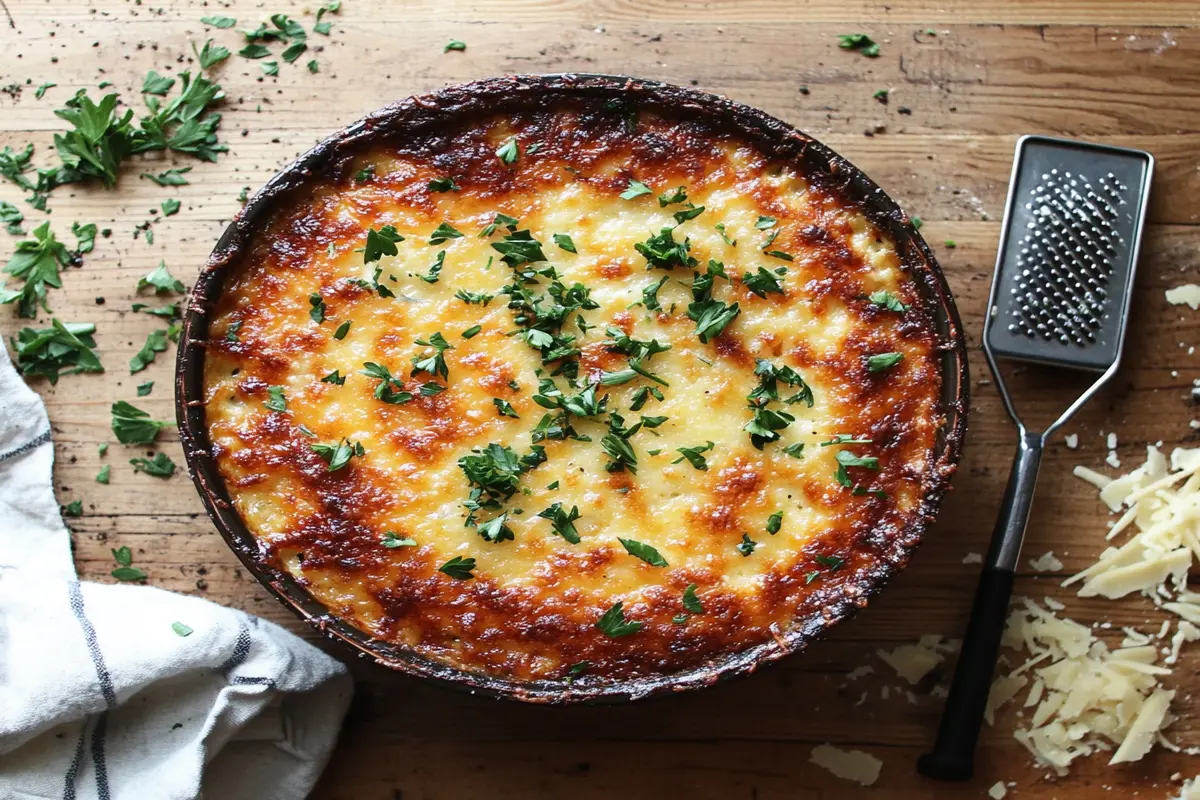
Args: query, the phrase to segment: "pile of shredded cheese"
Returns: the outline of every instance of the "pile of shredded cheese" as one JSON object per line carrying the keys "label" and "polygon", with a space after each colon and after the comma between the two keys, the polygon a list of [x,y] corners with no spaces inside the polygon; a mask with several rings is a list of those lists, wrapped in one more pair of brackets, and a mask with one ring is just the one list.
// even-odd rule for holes
{"label": "pile of shredded cheese", "polygon": [[1161,732],[1174,720],[1169,709],[1176,692],[1163,687],[1159,680],[1169,675],[1183,644],[1200,638],[1200,595],[1186,591],[1187,574],[1195,557],[1200,559],[1200,449],[1175,449],[1169,460],[1152,445],[1142,466],[1114,480],[1084,467],[1076,467],[1075,475],[1095,485],[1111,511],[1121,514],[1109,531],[1107,539],[1126,538],[1123,544],[1107,548],[1096,563],[1064,582],[1064,586],[1079,583],[1078,596],[1118,598],[1140,591],[1163,609],[1179,616],[1162,664],[1158,664],[1160,642],[1170,635],[1170,619],[1152,636],[1127,627],[1120,648],[1112,649],[1093,635],[1092,629],[1056,615],[1064,606],[1047,597],[1045,607],[1025,598],[1011,612],[1003,644],[1032,655],[1009,673],[995,678],[988,706],[989,723],[997,709],[1014,699],[1028,687],[1022,706],[1033,711],[1028,723],[1013,734],[1033,755],[1037,763],[1065,776],[1073,759],[1100,751],[1113,751],[1109,764],[1140,760],[1156,742],[1178,750]]}

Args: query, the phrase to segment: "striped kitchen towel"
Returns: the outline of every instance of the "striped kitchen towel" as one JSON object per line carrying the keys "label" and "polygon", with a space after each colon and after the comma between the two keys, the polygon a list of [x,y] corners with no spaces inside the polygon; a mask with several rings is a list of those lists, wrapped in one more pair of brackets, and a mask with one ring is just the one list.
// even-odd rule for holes
{"label": "striped kitchen towel", "polygon": [[78,582],[72,564],[69,534],[61,521],[51,482],[53,455],[49,423],[42,401],[19,379],[0,343],[0,798],[97,798],[101,800],[171,800],[202,797],[223,800],[280,800],[306,797],[328,759],[353,691],[345,666],[273,623],[199,599],[144,586]]}

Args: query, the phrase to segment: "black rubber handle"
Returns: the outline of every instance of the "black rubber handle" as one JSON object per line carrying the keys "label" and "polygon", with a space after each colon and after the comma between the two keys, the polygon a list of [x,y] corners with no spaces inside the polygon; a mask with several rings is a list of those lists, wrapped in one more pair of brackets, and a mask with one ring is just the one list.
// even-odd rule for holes
{"label": "black rubber handle", "polygon": [[1013,587],[1014,573],[1030,511],[1043,446],[1041,434],[1023,433],[1012,469],[976,593],[967,631],[933,751],[918,759],[918,771],[925,776],[940,780],[966,781],[973,777],[974,755],[986,706]]}
{"label": "black rubber handle", "polygon": [[967,781],[973,776],[974,754],[987,701],[1014,581],[1014,572],[988,567],[981,575],[966,636],[933,750],[918,760],[918,771],[924,776],[947,781]]}

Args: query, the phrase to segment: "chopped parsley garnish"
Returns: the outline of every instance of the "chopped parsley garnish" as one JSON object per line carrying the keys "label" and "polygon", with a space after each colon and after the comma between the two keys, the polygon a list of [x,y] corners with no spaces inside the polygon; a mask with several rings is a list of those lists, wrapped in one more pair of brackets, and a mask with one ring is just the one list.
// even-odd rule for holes
{"label": "chopped parsley garnish", "polygon": [[759,544],[751,539],[747,533],[743,533],[741,542],[735,547],[744,558],[750,556]]}
{"label": "chopped parsley garnish", "polygon": [[672,227],[663,227],[658,234],[652,236],[645,241],[636,243],[633,247],[647,260],[649,267],[670,270],[678,266],[683,267],[694,267],[698,261],[689,255],[691,244],[687,237],[681,242],[674,241]]}
{"label": "chopped parsley garnish", "polygon": [[187,167],[169,169],[157,174],[145,173],[141,173],[140,177],[148,179],[160,186],[178,186],[189,185],[189,182],[182,176],[187,172],[191,171],[192,167]]}
{"label": "chopped parsley garnish", "polygon": [[53,82],[45,82],[37,87],[35,91],[35,99],[42,99],[46,91],[57,86],[57,84]]}
{"label": "chopped parsley garnish", "polygon": [[628,439],[643,426],[640,422],[629,428],[624,428],[624,419],[615,412],[610,412],[609,433],[601,439],[601,447],[612,460],[604,466],[608,472],[619,472],[627,469],[635,475],[637,471],[637,455]]}
{"label": "chopped parsley garnish", "polygon": [[685,588],[682,598],[682,604],[685,610],[693,614],[699,614],[704,612],[703,606],[696,593],[697,585],[692,583]]}
{"label": "chopped parsley garnish", "polygon": [[502,213],[497,213],[492,222],[485,226],[479,234],[479,238],[486,238],[490,236],[495,232],[497,228],[502,226],[508,229],[510,232],[515,231],[519,224],[519,220]]}
{"label": "chopped parsley garnish", "polygon": [[179,636],[185,638],[193,633],[193,629],[182,622],[175,621],[171,623],[171,627],[174,633]]}
{"label": "chopped parsley garnish", "polygon": [[656,387],[640,387],[634,394],[631,399],[630,411],[640,411],[644,406],[650,397],[662,402],[664,397],[661,391]]}
{"label": "chopped parsley garnish", "polygon": [[471,499],[479,508],[499,508],[499,502],[508,500],[518,489],[521,475],[536,465],[535,459],[529,456],[521,458],[509,447],[491,442],[485,449],[476,449],[458,460],[458,465],[473,488]]}
{"label": "chopped parsley garnish", "polygon": [[164,216],[170,216],[178,213],[181,207],[181,202],[176,199],[169,199],[162,201],[161,206]]}
{"label": "chopped parsley garnish", "polygon": [[556,245],[561,249],[567,252],[573,253],[577,253],[577,249],[570,236],[566,234],[553,233],[553,239]]}
{"label": "chopped parsley garnish", "polygon": [[571,683],[573,679],[585,673],[586,671],[591,665],[589,661],[584,660],[571,665],[568,669],[566,674],[567,682]]}
{"label": "chopped parsley garnish", "polygon": [[829,441],[821,442],[820,445],[822,447],[845,444],[870,444],[874,440],[867,438],[856,438],[850,434],[835,434]]}
{"label": "chopped parsley garnish", "polygon": [[694,274],[691,290],[693,298],[687,309],[687,316],[696,322],[696,333],[702,343],[707,343],[718,336],[740,312],[739,304],[727,305],[720,301],[714,299],[712,293],[716,277],[728,278],[722,263],[714,260],[710,260],[705,274]]}
{"label": "chopped parsley garnish", "polygon": [[63,516],[75,518],[82,516],[83,510],[81,500],[77,499],[61,507],[61,512]]}
{"label": "chopped parsley garnish", "polygon": [[944,245],[949,249],[956,249],[957,245],[956,241],[952,240],[945,240]]}
{"label": "chopped parsley garnish", "polygon": [[463,331],[461,335],[464,339],[470,339],[479,333],[483,328],[479,325],[475,325]]}
{"label": "chopped parsley garnish", "polygon": [[0,224],[4,224],[8,233],[15,236],[24,235],[24,231],[21,226],[24,216],[22,212],[14,205],[5,201],[0,201]]}
{"label": "chopped parsley garnish", "polygon": [[903,360],[903,354],[898,352],[890,352],[886,353],[873,355],[868,357],[866,362],[868,371],[872,373],[883,372],[895,366]]}
{"label": "chopped parsley garnish", "polygon": [[309,300],[311,308],[309,314],[311,319],[318,324],[322,324],[326,319],[326,305],[322,297],[319,293],[314,292],[310,296]]}
{"label": "chopped parsley garnish", "polygon": [[432,247],[453,239],[463,238],[463,234],[451,225],[443,221],[433,232],[430,236],[429,243]]}
{"label": "chopped parsley garnish", "polygon": [[876,471],[880,470],[878,457],[861,457],[845,450],[840,450],[835,455],[837,466],[835,473],[835,478],[840,485],[847,488],[853,487],[853,483],[847,470],[848,467],[859,467]]}
{"label": "chopped parsley garnish", "polygon": [[336,340],[343,340],[348,333],[352,325],[352,320],[345,320],[335,331],[332,337]]}
{"label": "chopped parsley garnish", "polygon": [[170,274],[164,262],[160,262],[159,266],[147,275],[139,279],[136,289],[140,291],[146,288],[154,288],[155,294],[174,293],[182,293],[186,291],[185,285]]}
{"label": "chopped parsley garnish", "polygon": [[802,458],[805,445],[802,443],[794,443],[783,448],[783,452],[792,457],[798,459]]}
{"label": "chopped parsley garnish", "polygon": [[497,409],[499,416],[515,418],[519,418],[519,416],[509,401],[499,398],[493,398],[492,402]]}
{"label": "chopped parsley garnish", "polygon": [[392,549],[403,547],[408,547],[417,546],[417,542],[411,538],[398,536],[394,531],[386,531],[381,538],[381,543],[385,548]]}
{"label": "chopped parsley garnish", "polygon": [[398,233],[395,227],[390,225],[385,225],[380,230],[368,229],[365,247],[363,251],[364,263],[370,263],[380,260],[384,255],[396,256],[398,252],[397,243],[404,241],[404,237]]}
{"label": "chopped parsley garnish", "polygon": [[776,225],[778,219],[768,216],[760,215],[755,223],[755,227],[760,230],[766,230],[771,228]]}
{"label": "chopped parsley garnish", "polygon": [[454,296],[469,305],[476,304],[486,307],[495,296],[481,292],[474,292],[463,289],[458,289]]}
{"label": "chopped parsley garnish", "polygon": [[635,540],[622,538],[618,537],[618,540],[628,553],[655,567],[664,567],[668,566],[668,562],[664,559],[657,549],[650,545]]}
{"label": "chopped parsley garnish", "polygon": [[[380,380],[373,393],[375,398],[389,404],[402,404],[413,400],[413,395],[409,392],[403,390],[403,383],[392,375],[387,367],[374,362],[363,362],[364,369],[359,373]],[[344,383],[344,377],[339,384]],[[331,375],[338,375],[336,371]]]}
{"label": "chopped parsley garnish", "polygon": [[902,302],[897,296],[886,290],[880,290],[870,294],[869,299],[872,304],[886,308],[892,311],[902,313],[907,311],[910,307]]}
{"label": "chopped parsley garnish", "polygon": [[114,560],[119,566],[109,573],[119,581],[137,581],[144,580],[148,577],[143,570],[132,566],[132,550],[127,546],[111,549]]}
{"label": "chopped parsley garnish", "polygon": [[727,246],[736,246],[736,240],[729,237],[726,232],[726,227],[724,223],[717,223],[714,228],[720,235]]}
{"label": "chopped parsley garnish", "polygon": [[429,397],[435,396],[445,391],[446,387],[444,385],[434,382],[428,382],[420,385],[419,390],[420,396]]}
{"label": "chopped parsley garnish", "polygon": [[752,445],[761,451],[766,443],[778,441],[780,437],[778,431],[782,430],[795,421],[795,417],[785,412],[773,410],[765,407],[752,407],[753,413],[752,419],[742,428],[750,434]]}
{"label": "chopped parsley garnish", "polygon": [[240,320],[235,320],[228,324],[224,338],[226,342],[235,343],[240,342],[239,332],[244,323]]}
{"label": "chopped parsley garnish", "polygon": [[520,153],[520,149],[516,137],[511,137],[495,151],[496,156],[505,164],[511,165],[519,159]]}
{"label": "chopped parsley garnish", "polygon": [[142,472],[155,477],[170,478],[176,470],[176,465],[166,454],[159,452],[152,459],[142,458],[136,458],[130,459],[130,464],[134,466],[135,472]]}
{"label": "chopped parsley garnish", "polygon": [[419,338],[414,342],[420,346],[434,349],[433,354],[427,353],[412,358],[413,370],[410,374],[414,376],[422,372],[448,379],[448,368],[444,356],[445,351],[454,348],[439,331],[426,338]]}
{"label": "chopped parsley garnish", "polygon": [[596,623],[596,627],[607,636],[615,638],[631,635],[642,629],[644,622],[627,620],[623,610],[623,601],[617,601]]}
{"label": "chopped parsley garnish", "polygon": [[477,525],[477,533],[488,542],[497,543],[507,540],[514,540],[514,533],[507,525],[508,512],[504,512],[486,522]]}
{"label": "chopped parsley garnish", "polygon": [[873,93],[872,97],[885,105],[888,103],[889,95],[889,89],[879,89]]}
{"label": "chopped parsley garnish", "polygon": [[764,255],[791,262],[794,261],[794,257],[788,253],[778,250],[764,250]]}
{"label": "chopped parsley garnish", "polygon": [[439,282],[440,274],[444,266],[446,251],[442,250],[438,254],[428,273],[423,275],[419,274],[415,276],[424,282],[431,284]]}
{"label": "chopped parsley garnish", "polygon": [[526,263],[533,263],[547,260],[542,249],[541,243],[533,238],[529,230],[511,231],[501,242],[494,242],[491,246],[502,255],[502,261],[511,267],[518,267]]}
{"label": "chopped parsley garnish", "polygon": [[457,51],[461,52],[466,50],[466,43],[459,40],[450,40],[444,47],[443,52]]}
{"label": "chopped parsley garnish", "polygon": [[460,191],[460,187],[455,182],[453,178],[436,178],[429,181],[427,185],[429,190],[435,192],[455,192]]}
{"label": "chopped parsley garnish", "polygon": [[142,347],[129,361],[130,374],[134,374],[144,369],[151,363],[155,361],[156,353],[167,351],[167,330],[159,330],[151,331]]}
{"label": "chopped parsley garnish", "polygon": [[673,217],[678,225],[697,217],[705,211],[705,207],[688,203],[687,208],[673,213]]}
{"label": "chopped parsley garnish", "polygon": [[125,401],[117,401],[111,405],[112,429],[118,441],[123,444],[149,444],[153,442],[162,428],[174,426],[174,422],[153,420],[148,413],[137,408]]}
{"label": "chopped parsley garnish", "polygon": [[96,345],[92,335],[95,331],[95,325],[86,323],[63,323],[56,319],[51,319],[51,327],[42,329],[22,328],[12,340],[18,371],[27,378],[45,377],[54,385],[61,376],[79,373],[99,373],[104,371],[95,349]]}
{"label": "chopped parsley garnish", "polygon": [[623,199],[630,200],[645,195],[650,194],[654,191],[645,184],[633,178],[629,178],[627,188],[618,195]]}
{"label": "chopped parsley garnish", "polygon": [[742,278],[743,285],[757,296],[764,298],[771,292],[785,294],[777,275],[760,266],[756,273],[745,272]]}
{"label": "chopped parsley garnish", "polygon": [[776,511],[768,517],[765,528],[769,535],[775,535],[781,528],[783,516],[783,511]]}
{"label": "chopped parsley garnish", "polygon": [[658,198],[659,206],[664,207],[675,204],[682,204],[687,202],[686,187],[680,186],[675,189],[662,194]]}
{"label": "chopped parsley garnish", "polygon": [[[151,306],[147,304],[139,303],[133,303],[131,307],[131,311],[144,313],[168,320],[173,320],[180,316],[179,304],[173,303],[159,307]],[[234,328],[235,339],[232,341],[236,341],[236,329],[234,325],[239,323],[231,323],[227,328],[227,335],[230,328]]]}
{"label": "chopped parsley garnish", "polygon": [[335,370],[322,378],[321,377],[321,382],[337,385],[344,385],[347,376],[340,375],[340,370]]}
{"label": "chopped parsley garnish", "polygon": [[561,503],[555,503],[541,512],[536,516],[550,520],[553,532],[572,544],[578,544],[581,540],[577,530],[573,523],[581,517],[577,506],[573,506],[569,512],[565,510]]}
{"label": "chopped parsley garnish", "polygon": [[375,164],[368,164],[355,173],[354,178],[355,182],[362,183],[368,182],[374,178],[376,169]]}
{"label": "chopped parsley garnish", "polygon": [[310,72],[315,74],[319,72],[319,63],[316,59],[312,59],[307,62],[307,67]]}
{"label": "chopped parsley garnish", "polygon": [[686,459],[690,464],[698,470],[707,471],[708,467],[705,457],[703,453],[714,449],[715,445],[712,441],[708,441],[705,445],[694,447],[682,447],[675,449],[682,455],[670,463],[675,464],[680,463]]}
{"label": "chopped parsley garnish", "polygon": [[837,570],[844,565],[844,559],[837,556],[823,555],[816,555],[815,560],[820,564],[826,567],[832,572],[838,571]]}
{"label": "chopped parsley garnish", "polygon": [[865,56],[873,58],[878,57],[880,53],[879,45],[868,35],[863,33],[854,33],[852,34],[844,34],[838,35],[838,46],[843,49],[855,50]]}
{"label": "chopped parsley garnish", "polygon": [[642,291],[643,303],[648,310],[660,310],[662,307],[658,298],[658,293],[668,280],[670,276],[664,275],[658,282],[645,286]]}
{"label": "chopped parsley garnish", "polygon": [[800,375],[790,366],[777,367],[766,359],[756,359],[754,374],[759,377],[759,384],[746,398],[753,405],[763,405],[772,400],[780,400],[778,386],[780,382],[798,388],[797,392],[783,400],[789,406],[803,401],[810,409],[816,402],[811,389]]}
{"label": "chopped parsley garnish", "polygon": [[72,258],[64,245],[59,242],[50,228],[49,222],[45,222],[32,231],[33,238],[17,243],[15,250],[3,271],[25,282],[21,290],[11,290],[0,287],[0,304],[18,302],[18,315],[30,318],[36,316],[38,304],[46,311],[50,310],[47,301],[47,288],[61,288],[60,265],[65,267],[72,263]]}
{"label": "chopped parsley garnish", "polygon": [[310,444],[310,449],[326,462],[328,472],[334,472],[347,466],[352,458],[365,456],[365,450],[360,443],[353,443],[343,437],[339,442],[331,444],[325,443],[316,443]]}
{"label": "chopped parsley garnish", "polygon": [[100,470],[95,477],[95,482],[106,485],[110,483],[111,469],[111,465],[105,464]]}
{"label": "chopped parsley garnish", "polygon": [[287,404],[283,386],[270,386],[267,390],[269,399],[264,402],[264,406],[271,411],[280,412],[285,412],[287,409]]}
{"label": "chopped parsley garnish", "polygon": [[923,224],[923,220],[919,217],[911,217],[910,220],[914,230],[920,230]]}
{"label": "chopped parsley garnish", "polygon": [[227,29],[233,27],[236,23],[236,19],[231,17],[220,15],[201,17],[201,23],[221,29]]}
{"label": "chopped parsley garnish", "polygon": [[476,567],[476,559],[469,557],[455,556],[440,566],[437,570],[458,580],[468,580],[474,577],[472,572]]}

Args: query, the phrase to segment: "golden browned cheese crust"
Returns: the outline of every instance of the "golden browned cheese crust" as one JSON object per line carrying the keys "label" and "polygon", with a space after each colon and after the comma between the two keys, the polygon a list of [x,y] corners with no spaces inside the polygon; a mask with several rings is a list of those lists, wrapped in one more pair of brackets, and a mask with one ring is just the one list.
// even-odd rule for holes
{"label": "golden browned cheese crust", "polygon": [[[744,143],[694,121],[622,114],[584,104],[505,117],[468,120],[438,132],[375,145],[286,199],[235,265],[213,313],[205,366],[207,424],[215,458],[236,507],[270,563],[297,578],[335,617],[444,664],[506,678],[607,682],[682,672],[781,637],[815,617],[841,583],[877,570],[881,552],[919,518],[934,475],[940,372],[932,313],[886,235],[838,195]],[[514,283],[548,306],[555,275],[566,289],[581,283],[591,298],[551,332],[579,352],[547,362],[526,329],[538,316],[515,308]],[[512,494],[470,514],[465,504],[474,488],[459,460],[494,444],[525,457],[543,451],[518,470]],[[725,265],[711,291],[713,303],[739,311],[720,334],[703,343],[687,311],[711,258]],[[539,381],[578,370],[552,378],[565,398],[595,383],[606,414],[563,416]],[[671,238],[696,265],[663,269],[634,247],[674,225]],[[671,346],[637,363],[667,385],[638,374],[618,383],[631,358],[614,345],[620,334]],[[757,448],[745,427],[757,414],[751,403],[795,418]],[[509,266],[498,247],[528,229],[546,260]],[[613,468],[613,411],[627,429],[650,417],[627,441],[637,468]],[[390,225],[404,239],[377,262],[363,263],[368,231]],[[763,383],[758,361],[797,372],[804,382],[746,399]],[[575,543],[539,512],[578,508]],[[362,449],[336,470],[319,447],[344,441]],[[571,426],[579,438],[543,438],[537,430],[545,415]],[[445,337],[445,378],[432,363],[434,333]],[[597,624],[619,601],[626,628]],[[396,380],[381,388],[365,364],[382,365]],[[643,290],[665,277],[656,308],[648,308]],[[475,560],[471,573],[438,569],[455,558]],[[443,222],[463,235],[429,244]],[[648,560],[631,553],[622,539],[654,548]],[[494,296],[486,305],[461,300],[458,290]],[[511,164],[496,153],[514,138],[519,152]],[[780,292],[752,278],[762,268],[779,281]],[[520,222],[485,232],[499,212]],[[668,195],[684,186],[686,202]]]}

